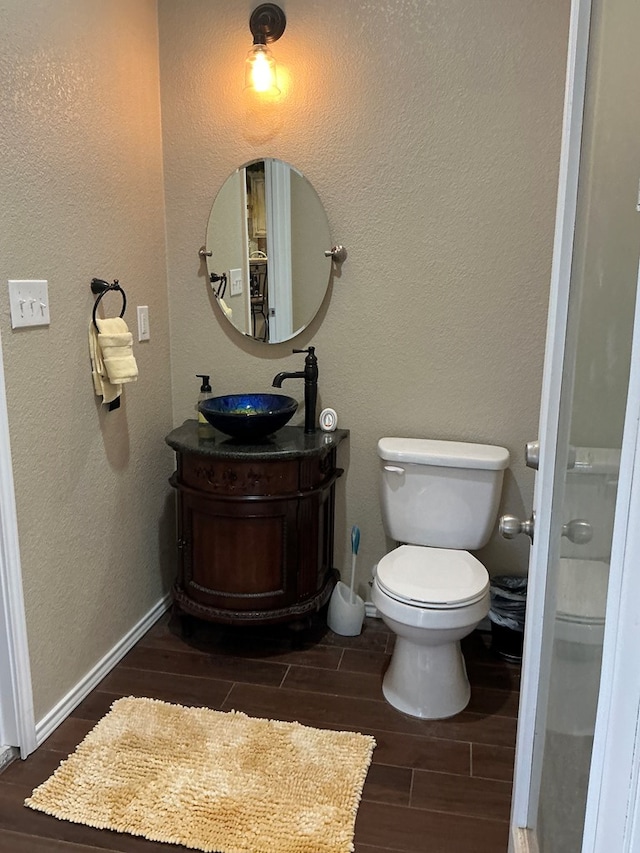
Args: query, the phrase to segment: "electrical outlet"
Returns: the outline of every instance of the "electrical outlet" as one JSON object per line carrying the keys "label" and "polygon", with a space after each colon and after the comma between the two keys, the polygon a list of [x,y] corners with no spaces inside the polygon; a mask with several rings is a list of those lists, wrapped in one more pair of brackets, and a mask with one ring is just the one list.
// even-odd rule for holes
{"label": "electrical outlet", "polygon": [[8,280],[10,302],[11,320],[12,328],[49,325],[50,321],[48,294],[48,282],[44,280]]}
{"label": "electrical outlet", "polygon": [[243,284],[242,269],[231,269],[228,274],[228,278],[230,283],[230,295],[233,296],[241,295],[243,291]]}
{"label": "electrical outlet", "polygon": [[138,341],[145,341],[150,339],[149,318],[149,311],[148,306],[138,306],[137,309],[138,337]]}

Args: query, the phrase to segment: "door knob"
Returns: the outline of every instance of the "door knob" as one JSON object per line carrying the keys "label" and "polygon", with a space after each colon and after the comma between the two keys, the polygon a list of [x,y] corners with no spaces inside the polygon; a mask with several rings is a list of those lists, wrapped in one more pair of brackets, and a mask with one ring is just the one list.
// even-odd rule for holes
{"label": "door knob", "polygon": [[536,441],[527,442],[525,448],[525,462],[526,466],[537,471],[539,467],[540,443],[537,439]]}
{"label": "door knob", "polygon": [[499,532],[505,538],[512,539],[523,533],[528,535],[532,543],[534,538],[535,514],[533,514],[529,520],[521,521],[518,517],[508,514],[502,516],[499,520]]}
{"label": "door knob", "polygon": [[583,519],[574,519],[563,525],[562,530],[562,536],[568,538],[572,543],[579,544],[585,544],[591,541],[593,534],[593,529],[591,524],[587,521]]}
{"label": "door knob", "polygon": [[[540,450],[540,444],[539,440],[526,442],[524,458],[526,466],[535,470],[539,470]],[[568,448],[567,463],[567,470],[572,470],[576,464],[576,448],[570,445]]]}

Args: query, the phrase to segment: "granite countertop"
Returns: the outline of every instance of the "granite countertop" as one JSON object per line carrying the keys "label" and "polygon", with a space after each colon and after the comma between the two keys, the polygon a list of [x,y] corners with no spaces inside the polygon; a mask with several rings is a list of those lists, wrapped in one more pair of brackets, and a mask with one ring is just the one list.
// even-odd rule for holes
{"label": "granite countertop", "polygon": [[220,458],[241,459],[280,459],[318,455],[336,447],[349,435],[349,430],[337,429],[331,433],[318,430],[312,435],[306,435],[302,426],[284,426],[275,433],[262,440],[249,443],[227,436],[208,424],[202,424],[191,418],[169,433],[164,440],[177,452],[203,455]]}

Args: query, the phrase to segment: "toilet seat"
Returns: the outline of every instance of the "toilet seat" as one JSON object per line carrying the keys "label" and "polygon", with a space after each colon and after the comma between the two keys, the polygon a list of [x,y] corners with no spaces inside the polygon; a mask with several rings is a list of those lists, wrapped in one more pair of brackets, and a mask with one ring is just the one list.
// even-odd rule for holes
{"label": "toilet seat", "polygon": [[378,564],[376,577],[381,590],[397,601],[411,605],[443,610],[471,605],[481,600],[489,590],[489,575],[482,563],[466,551],[420,546],[402,545],[383,557]]}

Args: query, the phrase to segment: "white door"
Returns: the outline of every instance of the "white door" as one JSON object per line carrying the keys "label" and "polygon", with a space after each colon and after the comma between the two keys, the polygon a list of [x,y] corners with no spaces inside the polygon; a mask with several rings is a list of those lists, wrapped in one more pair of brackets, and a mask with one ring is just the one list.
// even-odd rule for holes
{"label": "white door", "polygon": [[267,250],[269,261],[268,306],[269,314],[269,339],[271,343],[286,341],[293,336],[292,265],[291,236],[291,187],[289,166],[281,161],[266,159],[265,164],[265,190],[267,217]]}
{"label": "white door", "polygon": [[[640,692],[620,653],[638,635],[633,598],[620,592],[638,586],[640,546],[631,533],[638,526],[630,509],[638,499],[637,461],[640,403],[640,320],[635,321],[640,249],[640,54],[636,43],[640,27],[640,4],[635,0],[573,0],[555,246],[538,449],[530,446],[528,463],[538,468],[534,501],[534,539],[531,552],[510,850],[546,853],[619,853],[639,849],[632,808],[640,765],[635,747]],[[611,803],[619,804],[615,821]],[[502,528],[514,529],[511,519]]]}
{"label": "white door", "polygon": [[1,342],[0,343],[0,760],[4,747],[19,747],[23,759],[36,748],[36,742],[31,681],[22,588],[15,502],[12,471]]}

